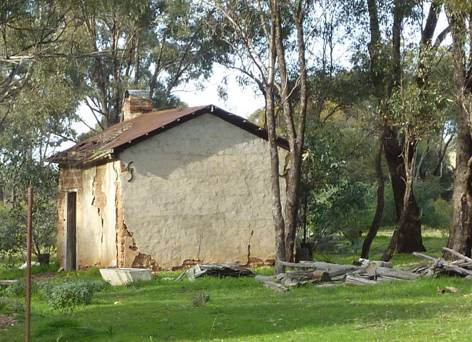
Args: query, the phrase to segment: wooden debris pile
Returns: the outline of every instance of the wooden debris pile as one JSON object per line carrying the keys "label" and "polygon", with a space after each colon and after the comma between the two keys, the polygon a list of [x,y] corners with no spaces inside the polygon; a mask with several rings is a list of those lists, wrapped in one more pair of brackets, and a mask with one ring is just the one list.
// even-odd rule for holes
{"label": "wooden debris pile", "polygon": [[179,275],[175,280],[181,280],[187,277],[189,280],[193,280],[204,275],[216,277],[231,277],[250,276],[254,276],[254,273],[249,269],[238,265],[222,264],[198,264],[188,269]]}
{"label": "wooden debris pile", "polygon": [[436,258],[422,253],[414,252],[413,254],[416,256],[431,262],[430,264],[417,266],[412,271],[423,276],[434,276],[443,275],[463,277],[467,278],[472,280],[472,259],[466,256],[451,249],[444,247],[443,250],[444,252],[448,253],[457,259],[453,261],[448,261],[442,258]]}
{"label": "wooden debris pile", "polygon": [[380,261],[361,260],[360,266],[352,265],[343,265],[323,262],[309,261],[303,261],[299,263],[292,263],[279,261],[278,263],[286,267],[296,269],[295,271],[283,273],[272,276],[264,276],[258,275],[254,278],[266,287],[282,292],[288,291],[290,288],[295,287],[309,283],[316,284],[320,286],[330,286],[338,284],[368,285],[375,284],[386,281],[399,280],[414,280],[421,276],[415,273],[398,269],[394,269],[391,264]]}

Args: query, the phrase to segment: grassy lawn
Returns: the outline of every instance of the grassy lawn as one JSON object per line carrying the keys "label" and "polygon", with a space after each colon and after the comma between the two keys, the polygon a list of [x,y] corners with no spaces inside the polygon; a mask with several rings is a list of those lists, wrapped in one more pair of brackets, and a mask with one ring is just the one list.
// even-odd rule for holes
{"label": "grassy lawn", "polygon": [[[251,278],[233,279],[200,279],[194,282],[176,282],[168,278],[174,274],[160,274],[154,281],[131,286],[110,288],[96,294],[91,305],[84,306],[71,313],[54,312],[46,303],[37,296],[33,300],[33,341],[153,341],[176,340],[192,341],[207,340],[248,341],[419,341],[469,341],[472,334],[472,282],[456,278],[424,279],[413,282],[398,282],[360,287],[347,286],[324,288],[310,286],[298,288],[283,294],[264,288]],[[18,315],[19,324],[0,332],[0,341],[22,341],[22,321]],[[94,270],[60,275],[72,279],[98,279],[98,273]],[[437,252],[444,241],[444,237],[431,234],[425,240],[426,245]],[[206,305],[195,307],[192,300],[203,291],[209,294],[210,299]],[[352,262],[353,255],[323,255],[328,259],[335,261]],[[438,294],[437,287],[455,286],[459,289],[458,293]],[[374,247],[374,256],[381,251],[387,240],[386,236],[378,239]],[[399,256],[395,260],[396,264],[408,263],[413,260],[407,256]],[[0,313],[13,305],[0,304]],[[2,300],[15,301],[10,298]]]}
{"label": "grassy lawn", "polygon": [[[437,229],[427,229],[422,232],[423,239],[423,243],[427,251],[426,254],[433,256],[441,256],[441,248],[446,245],[447,239],[446,231]],[[320,253],[314,255],[316,260],[345,264],[350,264],[359,257],[361,246],[359,246],[358,251],[352,252],[338,252]],[[370,253],[370,260],[380,260],[389,243],[392,232],[391,230],[380,230],[372,245]],[[403,266],[414,263],[417,263],[421,260],[410,254],[401,254],[395,256],[392,260],[393,264],[397,266]]]}

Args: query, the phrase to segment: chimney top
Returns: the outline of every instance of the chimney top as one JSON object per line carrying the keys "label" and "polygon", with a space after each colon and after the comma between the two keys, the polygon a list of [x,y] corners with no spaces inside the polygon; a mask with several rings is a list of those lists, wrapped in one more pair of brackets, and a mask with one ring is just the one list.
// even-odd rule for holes
{"label": "chimney top", "polygon": [[145,90],[130,90],[125,91],[124,95],[123,108],[123,122],[134,118],[144,113],[152,111],[152,102],[149,97],[149,92]]}

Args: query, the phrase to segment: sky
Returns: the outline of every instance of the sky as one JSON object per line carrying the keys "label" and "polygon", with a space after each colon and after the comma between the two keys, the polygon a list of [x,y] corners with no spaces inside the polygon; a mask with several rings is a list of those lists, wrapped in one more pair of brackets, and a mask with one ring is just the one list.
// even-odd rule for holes
{"label": "sky", "polygon": [[[229,71],[221,65],[215,65],[213,74],[209,79],[202,81],[193,81],[182,85],[174,90],[173,93],[189,106],[207,105],[212,104],[235,114],[246,117],[264,106],[264,100],[262,95],[251,85],[243,87],[239,85],[236,78],[237,74],[233,71]],[[83,120],[90,126],[95,126],[96,121],[88,108],[85,104],[81,104],[78,109],[78,113]],[[228,96],[223,100],[218,93],[218,86],[222,84],[226,76],[226,87]],[[72,127],[78,132],[81,133],[87,132],[89,129],[86,125],[80,122],[75,122]],[[67,148],[73,144],[67,143],[61,148]]]}

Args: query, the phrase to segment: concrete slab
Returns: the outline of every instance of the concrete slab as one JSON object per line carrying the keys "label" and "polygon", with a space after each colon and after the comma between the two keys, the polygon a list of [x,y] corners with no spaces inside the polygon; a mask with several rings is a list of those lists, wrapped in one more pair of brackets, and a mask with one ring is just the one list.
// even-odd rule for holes
{"label": "concrete slab", "polygon": [[113,286],[125,285],[133,282],[142,281],[150,281],[153,277],[151,272],[149,269],[129,268],[103,268],[105,269],[100,269],[100,273],[103,279],[109,283]]}

